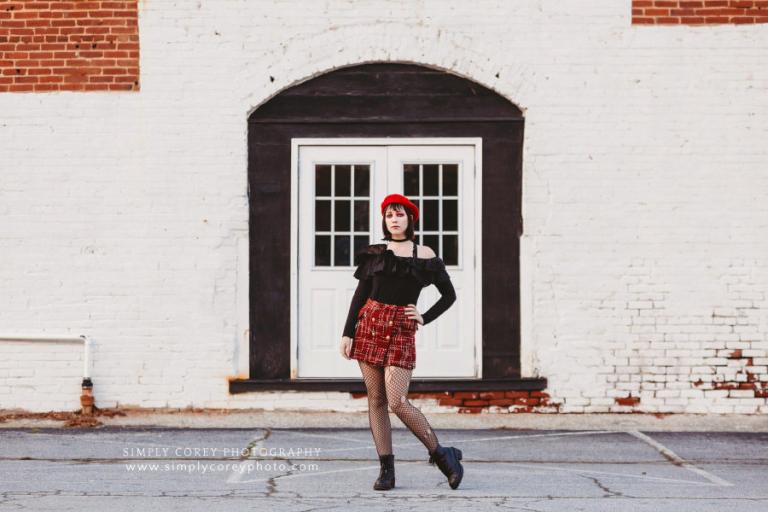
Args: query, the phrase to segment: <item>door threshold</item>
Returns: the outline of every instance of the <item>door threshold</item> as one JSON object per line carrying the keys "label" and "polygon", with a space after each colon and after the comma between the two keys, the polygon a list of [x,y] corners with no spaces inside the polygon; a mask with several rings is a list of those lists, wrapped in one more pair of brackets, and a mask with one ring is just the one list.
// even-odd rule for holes
{"label": "door threshold", "polygon": [[[547,387],[547,378],[535,378],[470,379],[412,379],[409,388],[409,393],[427,392],[462,391],[487,391],[498,390],[511,391],[515,390],[526,391],[541,391]],[[345,379],[234,379],[229,381],[229,392],[233,394],[260,391],[284,390],[311,391],[366,392],[364,381],[360,378]]]}

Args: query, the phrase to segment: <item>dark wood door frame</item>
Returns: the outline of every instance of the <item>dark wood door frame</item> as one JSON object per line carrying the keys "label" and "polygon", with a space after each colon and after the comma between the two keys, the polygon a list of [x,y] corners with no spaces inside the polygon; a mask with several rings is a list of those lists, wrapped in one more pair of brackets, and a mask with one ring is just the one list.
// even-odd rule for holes
{"label": "dark wood door frame", "polygon": [[[382,63],[358,65],[336,70],[283,91],[252,113],[248,121],[248,192],[250,208],[250,378],[230,381],[231,393],[260,389],[290,389],[365,390],[361,379],[290,379],[290,218],[284,214],[290,209],[291,179],[291,138],[364,137],[482,137],[482,235],[483,371],[483,380],[412,379],[412,391],[430,391],[446,389],[544,389],[546,378],[522,379],[520,373],[520,301],[519,238],[522,233],[521,196],[524,119],[519,108],[495,92],[472,81],[442,71],[411,64]],[[271,222],[252,222],[267,217]]]}

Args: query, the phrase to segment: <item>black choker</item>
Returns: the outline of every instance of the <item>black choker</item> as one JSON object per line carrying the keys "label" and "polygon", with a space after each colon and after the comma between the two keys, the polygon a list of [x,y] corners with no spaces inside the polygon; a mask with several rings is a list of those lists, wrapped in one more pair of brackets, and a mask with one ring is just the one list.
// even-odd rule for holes
{"label": "black choker", "polygon": [[389,241],[396,242],[403,242],[410,241],[407,239],[398,240],[396,239],[391,239],[390,237]]}

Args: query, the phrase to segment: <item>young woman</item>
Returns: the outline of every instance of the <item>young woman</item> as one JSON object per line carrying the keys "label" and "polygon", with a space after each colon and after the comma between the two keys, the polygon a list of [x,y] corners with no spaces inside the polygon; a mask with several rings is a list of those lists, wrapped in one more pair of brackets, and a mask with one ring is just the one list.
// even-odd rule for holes
{"label": "young woman", "polygon": [[[442,446],[421,411],[410,403],[407,396],[412,370],[416,367],[415,334],[418,327],[434,320],[452,305],[456,298],[455,291],[442,259],[427,246],[417,247],[414,241],[414,224],[420,215],[417,206],[401,194],[389,194],[381,204],[382,228],[388,243],[370,245],[355,255],[355,276],[359,282],[351,302],[340,347],[343,358],[357,359],[367,388],[370,427],[381,464],[380,474],[374,485],[374,490],[388,490],[395,486],[394,459],[388,406],[428,449],[430,464],[436,464],[447,478],[452,489],[457,489],[463,477],[462,452],[458,448]],[[417,311],[416,305],[421,289],[434,283],[442,296],[423,316]]]}

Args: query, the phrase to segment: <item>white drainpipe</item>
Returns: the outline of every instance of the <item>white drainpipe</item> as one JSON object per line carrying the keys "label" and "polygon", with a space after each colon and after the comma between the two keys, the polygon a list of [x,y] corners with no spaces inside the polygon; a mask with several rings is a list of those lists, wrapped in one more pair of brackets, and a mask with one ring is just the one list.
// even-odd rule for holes
{"label": "white drainpipe", "polygon": [[93,386],[90,376],[90,369],[91,349],[93,343],[91,339],[84,335],[76,336],[57,336],[25,335],[0,335],[0,342],[29,342],[52,343],[73,343],[78,344],[82,343],[84,351],[83,360],[84,365],[83,370],[82,388],[83,392],[80,398],[83,415],[92,415],[94,402],[92,390]]}

